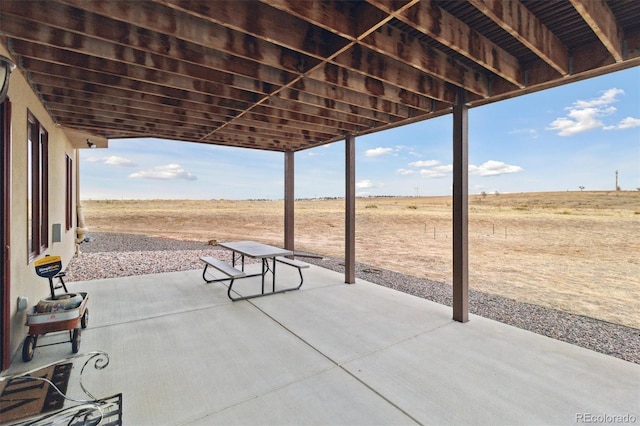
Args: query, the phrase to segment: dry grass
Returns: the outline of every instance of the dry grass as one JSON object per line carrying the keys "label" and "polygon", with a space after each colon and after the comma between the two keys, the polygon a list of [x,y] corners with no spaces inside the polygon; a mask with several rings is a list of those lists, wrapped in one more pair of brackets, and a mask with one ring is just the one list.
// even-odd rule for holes
{"label": "dry grass", "polygon": [[[470,286],[474,289],[633,327],[640,329],[640,192],[573,192],[502,194],[471,197],[469,217],[470,263]],[[206,241],[213,239],[220,241],[250,239],[277,245],[283,245],[283,201],[183,201],[165,200],[143,201],[107,201],[84,201],[86,223],[92,231],[137,233],[179,239]],[[357,261],[404,273],[447,282],[451,282],[452,246],[451,197],[369,198],[357,200],[356,239]],[[335,257],[344,257],[344,200],[302,200],[296,202],[295,232],[296,248]]]}

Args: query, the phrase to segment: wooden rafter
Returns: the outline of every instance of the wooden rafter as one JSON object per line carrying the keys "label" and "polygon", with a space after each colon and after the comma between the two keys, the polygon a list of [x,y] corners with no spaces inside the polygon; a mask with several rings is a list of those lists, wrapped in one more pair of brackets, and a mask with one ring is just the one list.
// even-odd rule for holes
{"label": "wooden rafter", "polygon": [[571,3],[582,17],[588,24],[617,62],[624,60],[622,49],[623,31],[617,24],[614,16],[604,0],[571,0]]}
{"label": "wooden rafter", "polygon": [[562,75],[567,75],[569,71],[569,57],[568,50],[556,36],[550,31],[521,3],[517,0],[469,0],[472,4],[535,53],[543,60]]}
{"label": "wooden rafter", "polygon": [[[391,33],[390,27],[381,32],[378,22],[384,16],[379,9],[362,7],[347,9],[338,2],[313,2],[323,5],[316,7],[296,7],[295,3],[284,1],[277,1],[274,6],[288,13],[294,13],[314,25],[340,29],[340,35],[360,42],[354,44],[333,60],[346,67],[349,62],[341,61],[340,58],[351,57],[351,67],[380,79],[379,70],[386,70],[388,75],[411,74],[412,70],[406,68],[402,63],[410,65],[437,78],[439,87],[437,92],[442,93],[438,99],[452,102],[456,95],[441,83],[440,79],[463,87],[473,93],[484,95],[488,95],[488,83],[482,76],[473,76],[473,72],[464,65],[448,59],[445,54],[435,49],[424,49],[420,46],[414,44],[411,49],[403,49],[404,55],[398,52],[397,46],[406,46],[406,41],[400,39],[401,35],[397,32]],[[384,64],[364,64],[365,69],[359,69],[360,61],[366,60],[368,56],[361,51],[369,49],[377,50],[385,56],[400,60],[396,62],[386,60]],[[419,2],[406,2],[400,10],[413,10]],[[396,7],[387,6],[385,12],[400,15]],[[399,79],[407,84],[417,80],[411,77]],[[332,20],[327,22],[326,15],[332,16]],[[319,9],[324,13],[315,13]],[[371,16],[378,16],[373,21]],[[364,48],[357,45],[364,44]],[[368,22],[367,26],[362,24]]]}
{"label": "wooden rafter", "polygon": [[539,2],[532,0],[376,0],[356,1],[328,0],[147,0],[125,1],[97,0],[31,0],[27,8],[22,0],[0,0],[0,39],[55,121],[64,127],[83,130],[109,138],[154,136],[178,140],[281,151],[304,149],[343,139],[347,135],[366,134],[450,113],[461,89],[469,106],[481,105],[640,64],[640,5],[624,0],[572,0],[568,2]]}
{"label": "wooden rafter", "polygon": [[[517,59],[449,13],[439,7],[435,1],[423,0],[420,3],[404,12],[399,17],[403,22],[474,61],[508,81],[519,86],[523,86],[523,74]],[[389,6],[383,1],[375,0],[367,0],[371,3],[385,9]],[[403,46],[404,60],[412,55]],[[487,84],[486,80],[482,83]]]}

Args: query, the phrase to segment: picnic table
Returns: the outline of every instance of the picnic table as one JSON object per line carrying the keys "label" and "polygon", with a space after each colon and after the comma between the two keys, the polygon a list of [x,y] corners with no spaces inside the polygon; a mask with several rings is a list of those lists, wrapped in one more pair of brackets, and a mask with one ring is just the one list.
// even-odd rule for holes
{"label": "picnic table", "polygon": [[[231,265],[211,257],[200,257],[205,264],[203,279],[208,282],[230,281],[228,289],[228,297],[234,301],[242,300],[299,289],[303,282],[302,269],[308,268],[309,264],[287,257],[294,255],[293,251],[273,246],[252,241],[239,241],[235,242],[222,242],[217,245],[232,251],[232,261]],[[276,290],[276,263],[282,263],[297,268],[300,276],[300,281],[297,287],[292,287]],[[236,279],[254,277],[261,276],[261,292],[252,295],[237,297],[232,296],[232,287]],[[261,272],[249,275],[245,274],[245,257],[261,260]],[[227,277],[211,279],[207,278],[207,270],[210,266],[223,273]],[[270,271],[271,275],[272,287],[271,292],[265,292],[265,278]],[[236,268],[236,261],[240,261],[240,269]]]}

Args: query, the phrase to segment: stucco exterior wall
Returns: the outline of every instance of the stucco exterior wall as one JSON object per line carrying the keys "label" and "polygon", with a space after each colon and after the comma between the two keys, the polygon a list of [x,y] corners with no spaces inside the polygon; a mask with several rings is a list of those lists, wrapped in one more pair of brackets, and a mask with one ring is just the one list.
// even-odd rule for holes
{"label": "stucco exterior wall", "polygon": [[[27,186],[28,182],[27,169],[27,115],[29,110],[49,134],[48,151],[48,188],[49,206],[48,210],[49,234],[48,249],[36,258],[41,258],[46,255],[61,255],[65,267],[75,254],[76,199],[75,201],[76,166],[78,159],[77,151],[72,145],[62,129],[55,124],[19,70],[15,69],[11,75],[8,95],[11,102],[11,150],[10,267],[11,274],[9,306],[2,307],[10,310],[11,348],[13,356],[20,351],[22,342],[27,334],[28,328],[24,325],[26,320],[26,310],[18,310],[17,297],[28,297],[30,307],[49,294],[48,280],[37,276],[34,269],[33,261],[29,261],[27,242]],[[74,184],[72,213],[73,225],[70,230],[66,230],[66,154],[73,159],[73,180]],[[61,242],[53,242],[52,224],[61,224]],[[0,54],[9,56],[4,47],[0,45]]]}

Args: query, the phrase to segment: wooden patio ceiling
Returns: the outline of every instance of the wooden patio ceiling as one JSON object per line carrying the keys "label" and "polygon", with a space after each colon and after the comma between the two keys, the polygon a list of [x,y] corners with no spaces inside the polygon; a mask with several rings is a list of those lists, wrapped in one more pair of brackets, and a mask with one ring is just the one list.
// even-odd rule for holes
{"label": "wooden patio ceiling", "polygon": [[54,119],[59,125],[109,138],[153,137],[277,151],[296,151],[344,139],[347,134],[360,135],[449,113],[459,94],[473,107],[630,67],[640,65],[640,0],[532,0],[406,1],[384,0],[351,1],[289,0],[240,1],[184,0],[31,0],[1,0],[0,5],[0,37]]}

